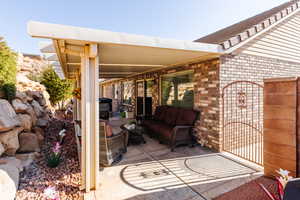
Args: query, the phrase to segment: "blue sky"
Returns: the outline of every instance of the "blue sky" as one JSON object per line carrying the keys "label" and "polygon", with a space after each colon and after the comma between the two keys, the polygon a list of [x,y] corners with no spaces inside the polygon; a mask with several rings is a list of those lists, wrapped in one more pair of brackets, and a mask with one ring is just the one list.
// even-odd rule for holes
{"label": "blue sky", "polygon": [[200,37],[257,14],[287,1],[288,0],[4,0],[1,2],[0,23],[0,36],[4,36],[9,45],[15,50],[27,53],[39,54],[38,45],[39,39],[30,38],[26,30],[26,25],[29,20],[34,20],[52,23],[71,25],[129,33],[192,41]]}

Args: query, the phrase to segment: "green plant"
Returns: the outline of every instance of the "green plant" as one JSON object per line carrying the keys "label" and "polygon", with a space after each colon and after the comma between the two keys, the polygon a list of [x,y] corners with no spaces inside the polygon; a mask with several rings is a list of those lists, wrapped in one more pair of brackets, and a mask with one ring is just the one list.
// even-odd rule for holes
{"label": "green plant", "polygon": [[132,120],[127,123],[131,125],[132,124],[136,124],[136,121],[134,120]]}
{"label": "green plant", "polygon": [[41,74],[33,73],[31,73],[27,75],[27,78],[33,81],[37,82],[41,82],[41,77],[42,79]]}
{"label": "green plant", "polygon": [[1,36],[0,39],[0,88],[3,92],[7,92],[8,99],[14,96],[14,91],[16,80],[17,67],[16,58],[16,53],[11,50],[7,45],[3,38]]}
{"label": "green plant", "polygon": [[65,79],[60,79],[58,75],[55,72],[51,66],[43,71],[41,79],[41,84],[43,84],[46,88],[46,89],[50,96],[50,100],[53,105],[55,105],[59,103],[60,102],[66,101],[68,99],[72,97],[73,86],[73,82],[71,80]]}
{"label": "green plant", "polygon": [[51,168],[55,168],[56,167],[60,164],[61,160],[61,153],[60,149],[61,147],[58,141],[53,148],[51,153],[50,154],[47,158],[47,166]]}
{"label": "green plant", "polygon": [[122,118],[126,118],[126,112],[121,112],[120,115]]}
{"label": "green plant", "polygon": [[12,101],[15,98],[16,94],[16,88],[15,84],[11,83],[7,83],[2,86],[3,93],[4,91],[5,99],[7,99],[8,101]]}

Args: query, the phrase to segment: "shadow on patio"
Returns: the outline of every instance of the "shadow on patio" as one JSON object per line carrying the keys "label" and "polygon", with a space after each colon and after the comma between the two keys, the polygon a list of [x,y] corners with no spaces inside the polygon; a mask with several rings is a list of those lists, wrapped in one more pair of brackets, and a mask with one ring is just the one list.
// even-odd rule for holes
{"label": "shadow on patio", "polygon": [[99,193],[100,198],[105,199],[123,200],[124,199],[132,200],[149,199],[153,200],[178,199],[182,200],[187,199],[211,199],[231,190],[258,177],[262,174],[259,169],[242,163],[222,154],[213,152],[205,148],[198,146],[193,148],[185,147],[178,147],[175,152],[170,152],[166,145],[162,145],[146,136],[147,144],[138,146],[130,146],[122,161],[115,166],[106,168],[101,171],[102,184]]}

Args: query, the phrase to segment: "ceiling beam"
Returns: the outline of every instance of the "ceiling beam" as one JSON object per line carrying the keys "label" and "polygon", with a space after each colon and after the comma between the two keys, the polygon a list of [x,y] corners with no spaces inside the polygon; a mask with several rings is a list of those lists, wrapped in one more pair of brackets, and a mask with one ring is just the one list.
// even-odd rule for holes
{"label": "ceiling beam", "polygon": [[156,65],[142,64],[114,64],[100,63],[100,66],[124,66],[139,67],[153,67],[151,68],[156,67],[162,67],[165,65]]}
{"label": "ceiling beam", "polygon": [[[164,67],[164,65],[156,65],[140,64],[111,64],[101,63],[98,65],[103,66],[112,66],[112,67],[114,66],[119,67],[117,66],[122,66],[127,67],[125,66],[132,67],[144,67],[159,68]],[[80,65],[80,63],[67,63],[67,65]]]}
{"label": "ceiling beam", "polygon": [[126,75],[134,73],[138,73],[136,72],[104,72],[100,71],[100,74],[111,75],[109,74],[116,75]]}

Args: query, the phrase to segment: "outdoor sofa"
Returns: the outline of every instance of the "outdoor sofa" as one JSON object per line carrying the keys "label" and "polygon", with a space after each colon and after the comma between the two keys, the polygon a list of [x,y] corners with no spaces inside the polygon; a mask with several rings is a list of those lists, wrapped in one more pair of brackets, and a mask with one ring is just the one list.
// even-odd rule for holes
{"label": "outdoor sofa", "polygon": [[154,114],[151,119],[145,120],[143,121],[143,125],[146,129],[148,134],[152,137],[156,138],[162,143],[169,144],[172,152],[176,146],[183,144],[192,144],[193,140],[192,131],[194,125],[200,114],[200,112],[195,110],[191,109],[178,108],[169,106],[158,106],[156,109]]}

